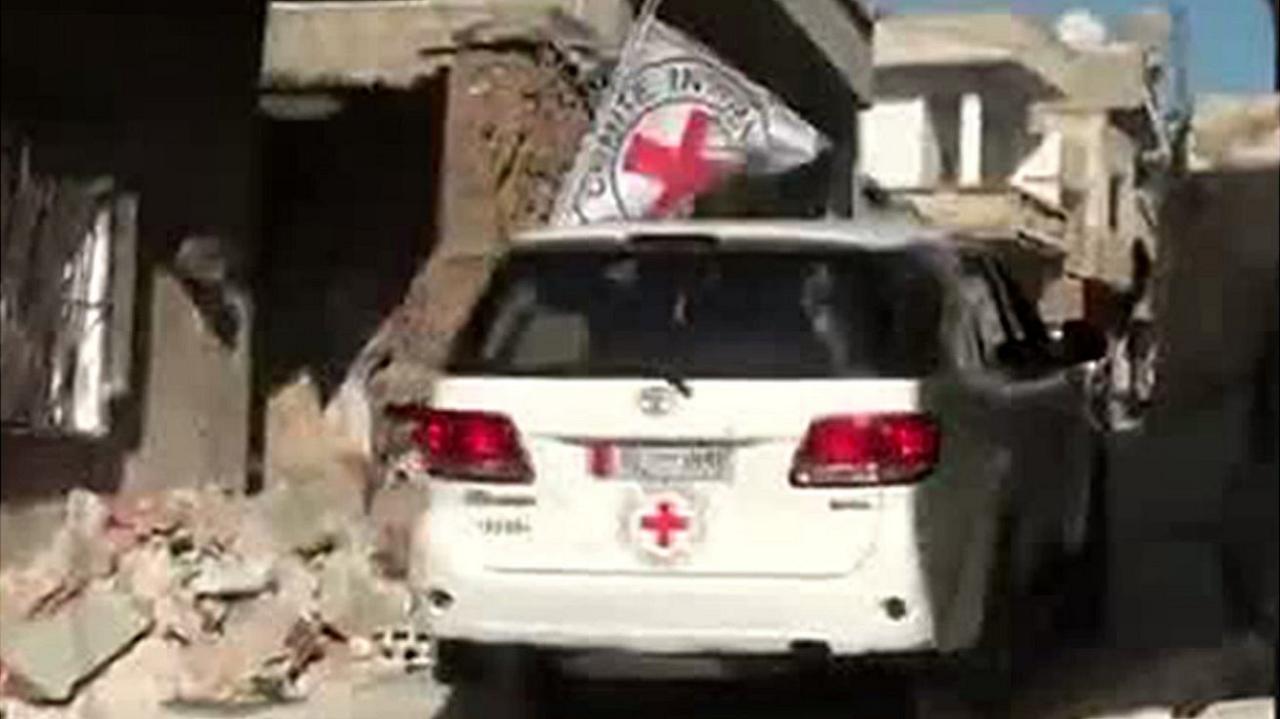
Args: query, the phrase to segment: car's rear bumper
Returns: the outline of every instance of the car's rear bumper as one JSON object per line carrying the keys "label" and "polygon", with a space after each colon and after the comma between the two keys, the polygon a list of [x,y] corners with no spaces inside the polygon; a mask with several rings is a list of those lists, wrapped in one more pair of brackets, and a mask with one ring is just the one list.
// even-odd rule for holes
{"label": "car's rear bumper", "polygon": [[435,634],[445,640],[569,649],[604,649],[663,654],[788,654],[799,645],[817,645],[836,655],[894,654],[953,649],[959,634],[943,629],[938,617],[953,603],[953,597],[925,579],[909,531],[897,542],[883,542],[868,560],[853,574],[827,577],[692,576],[688,574],[599,574],[564,572],[496,571],[462,559],[467,553],[452,550],[447,537],[434,536],[419,556],[422,580],[415,580],[415,590],[430,614]]}
{"label": "car's rear bumper", "polygon": [[[798,643],[825,644],[834,655],[930,649],[936,642],[927,600],[916,592],[858,591],[855,582],[835,580],[795,580],[687,579],[514,575],[497,574],[481,577],[438,576],[429,584],[430,590],[447,592],[452,602],[447,609],[434,611],[433,630],[438,637],[485,643],[535,645],[548,647],[617,649],[651,653],[739,653],[784,654]],[[906,613],[895,617],[894,602],[900,602]]]}

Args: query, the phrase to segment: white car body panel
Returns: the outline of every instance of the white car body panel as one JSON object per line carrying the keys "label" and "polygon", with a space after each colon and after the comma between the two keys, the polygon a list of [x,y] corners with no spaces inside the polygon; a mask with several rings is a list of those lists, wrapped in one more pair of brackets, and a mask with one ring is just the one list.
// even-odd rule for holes
{"label": "white car body panel", "polygon": [[[432,407],[504,413],[517,426],[537,476],[529,485],[497,485],[430,477],[430,510],[417,535],[411,580],[420,596],[446,591],[449,606],[432,605],[434,632],[444,640],[676,654],[778,654],[801,642],[823,642],[837,655],[960,650],[977,641],[1002,519],[1018,515],[1017,571],[1030,572],[1041,562],[1040,552],[1080,523],[1080,464],[1086,460],[1083,406],[1062,373],[1033,382],[1015,382],[982,370],[957,370],[938,377],[907,379],[689,379],[687,399],[655,378],[595,379],[445,375],[435,385]],[[936,418],[942,431],[941,459],[928,477],[915,485],[800,489],[787,481],[793,457],[810,421],[828,414],[924,412]],[[605,439],[649,444],[675,440],[726,445],[732,452],[732,479],[657,484],[631,479],[600,479],[587,470],[589,443]],[[770,223],[663,223],[663,232],[722,232],[737,238],[851,243],[871,247],[906,247],[901,230],[865,235],[841,225]],[[516,242],[613,241],[638,229],[628,225],[536,233]],[[682,538],[663,548],[642,526],[664,501],[688,521]],[[675,405],[657,418],[641,410],[643,391],[668,392]]]}

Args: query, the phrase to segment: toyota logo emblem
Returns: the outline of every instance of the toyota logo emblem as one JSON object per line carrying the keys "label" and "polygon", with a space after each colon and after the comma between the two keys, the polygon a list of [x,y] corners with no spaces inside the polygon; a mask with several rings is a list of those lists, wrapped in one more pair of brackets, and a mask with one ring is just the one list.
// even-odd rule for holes
{"label": "toyota logo emblem", "polygon": [[676,408],[676,395],[671,389],[664,387],[650,387],[642,390],[639,394],[637,400],[638,407],[643,414],[655,417],[668,415]]}

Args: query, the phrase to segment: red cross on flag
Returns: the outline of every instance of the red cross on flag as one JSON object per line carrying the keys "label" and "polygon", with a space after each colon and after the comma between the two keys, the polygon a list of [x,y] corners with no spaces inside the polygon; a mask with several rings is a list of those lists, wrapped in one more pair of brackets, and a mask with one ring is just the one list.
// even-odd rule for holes
{"label": "red cross on flag", "polygon": [[711,51],[667,25],[651,18],[637,22],[637,33],[631,37],[611,81],[609,92],[597,111],[594,126],[583,141],[573,167],[560,190],[552,222],[560,226],[607,221],[686,216],[697,199],[733,174],[777,173],[793,169],[816,159],[826,142],[816,130],[772,94],[717,58]]}

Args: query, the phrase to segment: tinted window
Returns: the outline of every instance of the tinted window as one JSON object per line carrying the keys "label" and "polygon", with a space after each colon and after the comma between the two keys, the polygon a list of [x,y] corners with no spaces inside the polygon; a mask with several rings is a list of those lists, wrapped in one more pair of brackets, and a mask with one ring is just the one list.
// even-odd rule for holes
{"label": "tinted window", "polygon": [[923,257],[909,252],[878,252],[841,249],[817,251],[625,249],[613,248],[513,252],[499,269],[455,347],[449,370],[454,373],[566,376],[646,376],[666,372],[688,377],[845,377],[918,376],[933,370],[939,353],[940,285]]}

